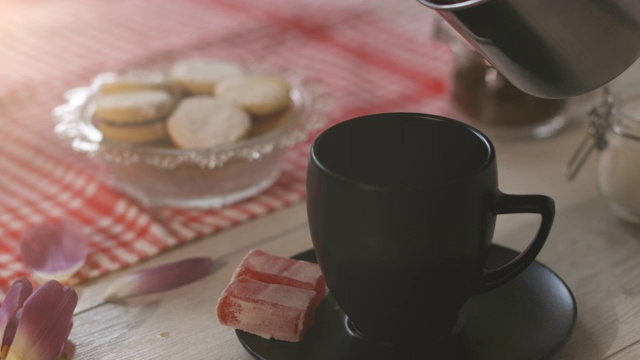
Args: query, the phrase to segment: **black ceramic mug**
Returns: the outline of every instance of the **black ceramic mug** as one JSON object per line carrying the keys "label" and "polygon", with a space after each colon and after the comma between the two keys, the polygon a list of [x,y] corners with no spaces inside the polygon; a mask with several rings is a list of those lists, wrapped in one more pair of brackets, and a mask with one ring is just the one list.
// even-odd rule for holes
{"label": "black ceramic mug", "polygon": [[[319,135],[312,147],[307,180],[309,226],[314,248],[331,293],[360,335],[367,339],[395,343],[412,338],[435,339],[448,334],[456,324],[458,312],[469,297],[498,287],[522,272],[536,257],[548,236],[554,216],[554,201],[543,195],[507,195],[499,191],[494,147],[487,137],[464,123],[438,116],[409,113],[387,113],[360,117],[337,124]],[[497,214],[536,213],[541,215],[541,226],[528,248],[512,261],[497,269],[487,270],[484,266],[490,248]]]}

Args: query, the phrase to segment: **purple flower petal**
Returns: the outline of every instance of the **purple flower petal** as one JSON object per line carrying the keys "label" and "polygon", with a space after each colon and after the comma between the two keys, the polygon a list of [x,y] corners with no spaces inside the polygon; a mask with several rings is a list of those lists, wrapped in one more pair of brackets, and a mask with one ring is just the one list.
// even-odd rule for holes
{"label": "purple flower petal", "polygon": [[[15,315],[22,306],[33,290],[32,285],[26,278],[21,278],[12,283],[10,288],[0,307],[0,349],[2,349],[5,344],[10,344],[13,338],[15,327]],[[5,334],[7,335],[5,340]]]}
{"label": "purple flower petal", "polygon": [[78,297],[74,289],[62,285],[56,281],[48,281],[39,288],[25,301],[15,337],[9,349],[6,360],[30,359],[47,360],[55,360],[63,350],[69,334],[73,313],[77,303]]}
{"label": "purple flower petal", "polygon": [[32,270],[39,277],[46,279],[52,279],[60,281],[65,281],[84,265],[88,252],[88,242],[80,225],[71,221],[49,222],[41,224],[29,230],[23,237],[20,243],[20,249],[24,264]]}
{"label": "purple flower petal", "polygon": [[151,268],[141,270],[122,277],[116,280],[107,290],[104,296],[105,301],[115,301],[134,296],[169,290],[197,280],[209,274],[213,263],[212,259],[204,257],[195,257]]}
{"label": "purple flower petal", "polygon": [[[19,317],[20,313],[19,311],[17,315],[10,320],[6,327],[4,334],[3,345],[2,344],[4,350],[5,346],[7,350],[13,341],[17,328],[19,321]],[[2,359],[1,353],[0,355],[0,359]]]}

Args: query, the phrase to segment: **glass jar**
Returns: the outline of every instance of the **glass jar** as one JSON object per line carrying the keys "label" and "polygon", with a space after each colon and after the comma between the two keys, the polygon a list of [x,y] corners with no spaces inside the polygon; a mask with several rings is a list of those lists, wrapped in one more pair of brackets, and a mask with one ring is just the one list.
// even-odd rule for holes
{"label": "glass jar", "polygon": [[615,215],[629,222],[640,224],[640,84],[636,83],[614,94],[609,123],[609,130],[606,134],[606,145],[601,149],[598,170],[598,181],[601,192],[607,200]]}

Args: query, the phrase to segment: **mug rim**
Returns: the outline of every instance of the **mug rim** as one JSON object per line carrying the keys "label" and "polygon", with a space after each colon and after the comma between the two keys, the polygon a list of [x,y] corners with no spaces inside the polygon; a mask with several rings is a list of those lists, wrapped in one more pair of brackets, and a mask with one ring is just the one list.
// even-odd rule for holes
{"label": "mug rim", "polygon": [[[492,163],[495,163],[495,149],[492,142],[487,136],[477,129],[470,125],[461,121],[442,116],[430,114],[410,112],[387,112],[364,115],[348,119],[331,126],[320,133],[313,142],[310,150],[311,160],[321,171],[333,177],[365,188],[377,190],[398,189],[405,189],[412,190],[436,187],[449,184],[460,181],[462,179],[470,178],[485,171]],[[446,182],[441,182],[429,184],[413,185],[380,185],[365,181],[351,178],[338,173],[330,169],[321,162],[317,155],[317,147],[327,133],[341,127],[353,126],[354,123],[360,122],[372,118],[386,118],[386,121],[395,116],[399,116],[408,119],[424,119],[441,122],[447,122],[471,132],[486,145],[487,153],[483,163],[471,172],[460,178],[451,179]]]}

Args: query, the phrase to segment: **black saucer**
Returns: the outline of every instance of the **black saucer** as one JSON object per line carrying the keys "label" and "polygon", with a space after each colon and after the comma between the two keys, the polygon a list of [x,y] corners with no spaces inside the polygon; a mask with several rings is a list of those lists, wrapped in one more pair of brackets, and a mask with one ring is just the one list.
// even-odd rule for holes
{"label": "black saucer", "polygon": [[[437,350],[437,354],[425,354],[423,358],[447,359],[546,359],[562,347],[573,329],[577,315],[577,307],[571,291],[559,276],[539,262],[534,262],[523,273],[507,284],[493,291],[470,299],[461,312],[462,328],[443,342],[443,349]],[[361,339],[349,332],[346,317],[329,294],[316,311],[316,322],[300,343],[294,343],[265,339],[239,330],[235,333],[247,351],[258,360],[320,360],[401,359],[405,358],[416,359],[415,355],[403,355],[403,349],[393,349]],[[488,263],[489,268],[498,267],[517,255],[515,251],[493,244]],[[311,250],[295,255],[295,258],[315,262],[315,253]]]}

